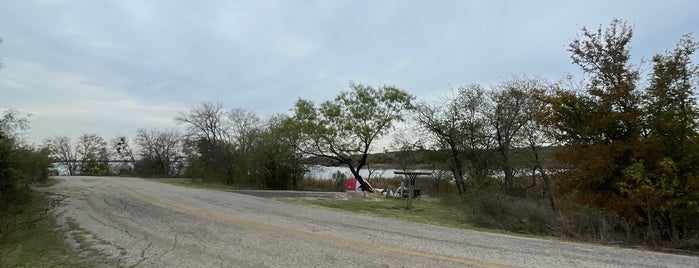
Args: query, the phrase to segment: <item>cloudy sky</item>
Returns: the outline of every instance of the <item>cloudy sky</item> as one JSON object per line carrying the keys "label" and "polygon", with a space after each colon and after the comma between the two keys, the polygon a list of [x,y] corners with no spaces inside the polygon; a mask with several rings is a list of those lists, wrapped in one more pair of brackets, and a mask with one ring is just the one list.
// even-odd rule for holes
{"label": "cloudy sky", "polygon": [[13,108],[33,114],[28,140],[36,144],[53,135],[77,136],[83,133],[96,133],[108,139],[118,134],[133,135],[138,128],[159,128],[174,127],[173,117],[180,111],[186,111],[204,101],[220,102],[227,108],[247,108],[263,116],[275,113],[289,113],[298,97],[318,101],[331,99],[347,87],[349,80],[374,86],[395,85],[425,100],[450,94],[451,89],[473,83],[492,84],[512,76],[524,74],[555,79],[567,73],[578,73],[565,49],[584,25],[592,29],[607,24],[615,17],[625,20],[636,29],[631,51],[635,62],[672,48],[681,35],[693,32],[699,35],[699,1],[496,1],[322,0],[272,1],[68,0],[2,0],[0,4],[0,60],[0,109]]}

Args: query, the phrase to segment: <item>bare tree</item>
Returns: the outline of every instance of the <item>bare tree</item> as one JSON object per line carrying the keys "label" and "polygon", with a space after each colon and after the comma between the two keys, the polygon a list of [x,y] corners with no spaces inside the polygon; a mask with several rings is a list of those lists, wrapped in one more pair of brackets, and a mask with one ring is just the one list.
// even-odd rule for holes
{"label": "bare tree", "polygon": [[252,149],[262,142],[263,135],[263,128],[262,121],[255,112],[244,109],[237,108],[231,110],[228,114],[228,119],[231,127],[230,132],[231,141],[233,149],[231,163],[233,166],[233,172],[236,178],[241,179],[248,184],[255,184],[254,171],[256,165],[254,162]]}
{"label": "bare tree", "polygon": [[72,143],[70,138],[66,136],[55,136],[55,137],[47,139],[45,143],[51,154],[51,157],[55,159],[55,161],[60,162],[65,164],[67,168],[70,176],[77,175],[79,166],[78,163],[80,156],[77,149],[73,147]]}
{"label": "bare tree", "polygon": [[255,112],[245,109],[237,108],[231,110],[228,114],[228,118],[231,127],[230,129],[231,137],[239,150],[245,153],[249,151],[254,142],[256,132],[259,132],[262,127],[262,121]]}
{"label": "bare tree", "polygon": [[110,145],[111,153],[115,158],[114,160],[119,161],[117,172],[118,175],[132,175],[134,170],[134,166],[136,161],[135,153],[127,136],[119,135],[110,141]]}
{"label": "bare tree", "polygon": [[522,129],[522,136],[533,157],[532,176],[536,177],[537,171],[544,184],[545,198],[548,200],[550,208],[554,211],[556,210],[554,189],[541,155],[541,148],[555,144],[555,141],[544,121],[545,121],[551,109],[544,100],[547,90],[545,89],[536,89],[533,93],[531,105],[527,109],[526,113],[529,119]]}
{"label": "bare tree", "polygon": [[225,120],[225,112],[221,103],[202,102],[199,107],[191,109],[189,113],[180,112],[175,121],[180,124],[186,124],[187,130],[186,136],[190,139],[195,140],[204,140],[210,144],[215,145],[228,140],[228,129],[229,127]]}
{"label": "bare tree", "polygon": [[98,175],[104,175],[108,170],[108,165],[106,161],[108,161],[107,144],[104,139],[96,134],[83,134],[78,138],[78,142],[76,145],[76,151],[80,158],[80,164],[81,174]]}
{"label": "bare tree", "polygon": [[454,175],[458,193],[463,194],[465,186],[465,175],[464,166],[465,168],[463,153],[464,147],[460,127],[457,123],[458,114],[456,109],[451,109],[443,110],[441,106],[431,106],[426,104],[422,104],[417,107],[418,117],[418,122],[431,133],[437,142],[439,149],[444,150],[448,153],[450,162],[450,169]]}
{"label": "bare tree", "polygon": [[175,163],[181,158],[181,136],[176,130],[153,130],[139,129],[135,140],[141,150],[141,167],[141,171],[148,175],[176,175]]}
{"label": "bare tree", "polygon": [[22,135],[29,127],[29,123],[28,118],[33,115],[19,111],[15,109],[7,109],[2,112],[2,116],[0,118],[0,138],[10,138],[15,140],[20,143],[22,139]]}
{"label": "bare tree", "polygon": [[134,163],[136,161],[135,159],[134,152],[133,148],[129,145],[129,139],[125,136],[118,136],[112,140],[112,144],[114,149],[115,156],[121,161]]}
{"label": "bare tree", "polygon": [[187,147],[185,151],[190,165],[188,171],[193,177],[198,176],[205,180],[215,180],[221,182],[232,183],[232,168],[230,164],[231,157],[230,138],[229,133],[230,125],[227,120],[225,111],[220,103],[202,102],[199,107],[193,108],[187,113],[181,112],[174,120],[180,124],[185,124],[187,130],[185,143]]}

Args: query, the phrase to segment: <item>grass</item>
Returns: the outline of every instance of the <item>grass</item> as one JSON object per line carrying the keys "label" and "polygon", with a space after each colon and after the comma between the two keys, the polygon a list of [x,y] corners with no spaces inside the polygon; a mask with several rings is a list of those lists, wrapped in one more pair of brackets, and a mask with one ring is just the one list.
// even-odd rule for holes
{"label": "grass", "polygon": [[81,263],[77,254],[64,240],[64,235],[52,215],[48,211],[50,204],[50,200],[47,194],[43,193],[31,192],[28,203],[13,206],[6,210],[1,212],[0,225],[0,267],[90,267],[86,264]]}
{"label": "grass", "polygon": [[235,186],[225,185],[217,183],[206,183],[200,180],[194,180],[187,178],[153,178],[148,180],[179,186],[187,187],[190,188],[207,189],[224,190],[222,191],[231,190],[237,190],[240,188]]}
{"label": "grass", "polygon": [[[348,200],[334,199],[282,199],[283,201],[293,204],[321,207],[379,217],[390,218],[403,221],[467,229],[482,229],[471,224],[471,219],[462,210],[457,207],[446,204],[442,199],[425,197],[413,201],[411,210],[406,209],[406,199],[400,198],[353,198]],[[150,179],[154,181],[173,185],[194,188],[225,190],[234,190],[239,188],[218,184],[209,184],[196,180],[176,178],[168,178],[164,179]]]}
{"label": "grass", "polygon": [[424,197],[413,201],[410,211],[406,209],[406,199],[386,198],[371,199],[359,198],[353,198],[348,200],[326,199],[317,199],[313,200],[301,199],[287,199],[283,201],[293,204],[306,205],[310,206],[327,208],[374,216],[389,218],[403,221],[459,228],[468,229],[478,229],[470,224],[466,214],[454,207],[446,204],[440,199]]}

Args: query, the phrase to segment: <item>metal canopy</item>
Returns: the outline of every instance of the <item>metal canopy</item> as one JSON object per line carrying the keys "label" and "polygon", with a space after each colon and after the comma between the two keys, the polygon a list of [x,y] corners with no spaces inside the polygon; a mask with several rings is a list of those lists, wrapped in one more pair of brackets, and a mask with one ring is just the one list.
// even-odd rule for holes
{"label": "metal canopy", "polygon": [[407,209],[410,209],[413,197],[413,193],[415,182],[416,177],[419,176],[432,175],[432,173],[430,172],[426,172],[404,171],[394,171],[394,174],[399,175],[404,175],[410,180],[408,192]]}

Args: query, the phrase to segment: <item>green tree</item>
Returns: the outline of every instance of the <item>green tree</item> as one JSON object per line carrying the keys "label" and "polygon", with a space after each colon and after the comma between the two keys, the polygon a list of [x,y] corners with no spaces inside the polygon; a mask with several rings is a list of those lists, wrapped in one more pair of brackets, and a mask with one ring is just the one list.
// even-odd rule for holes
{"label": "green tree", "polygon": [[542,83],[539,80],[527,78],[515,78],[501,82],[495,86],[495,90],[490,93],[491,100],[494,106],[491,113],[488,113],[489,117],[494,133],[494,138],[500,158],[500,167],[504,174],[504,187],[506,191],[511,192],[515,190],[514,182],[516,173],[513,161],[513,149],[525,147],[527,139],[524,127],[533,127],[531,124],[534,120],[535,105],[539,105],[533,97],[536,91],[542,87]]}
{"label": "green tree", "polygon": [[570,44],[569,49],[573,63],[580,66],[588,78],[584,94],[564,89],[557,90],[549,101],[553,110],[552,116],[557,137],[565,145],[558,155],[561,162],[571,168],[561,173],[562,183],[566,190],[576,189],[584,193],[582,198],[587,203],[602,207],[607,207],[623,203],[620,197],[617,184],[624,179],[624,169],[633,163],[633,156],[638,145],[641,132],[641,114],[639,108],[639,94],[636,88],[639,76],[638,70],[630,63],[629,46],[633,31],[622,21],[614,20],[603,33],[601,26],[596,32],[583,28],[580,36]]}
{"label": "green tree", "polygon": [[[48,156],[49,152],[46,150],[37,150],[26,145],[22,139],[22,133],[29,128],[29,114],[23,113],[13,109],[7,109],[2,112],[2,117],[0,117],[0,214],[1,216],[6,204],[11,204],[22,200],[29,196],[25,193],[30,190],[29,185],[34,182],[39,181],[46,181],[49,175],[48,170],[51,164],[51,160]],[[3,65],[0,61],[0,69]],[[2,40],[0,37],[0,44]]]}
{"label": "green tree", "polygon": [[614,20],[606,30],[589,31],[583,27],[583,33],[570,46],[573,62],[579,65],[588,76],[584,91],[557,89],[547,101],[551,108],[550,117],[546,120],[553,129],[552,133],[563,145],[557,154],[558,160],[567,168],[556,174],[563,193],[572,194],[583,204],[595,206],[613,214],[628,223],[621,228],[632,229],[638,238],[653,243],[659,240],[675,240],[698,230],[697,192],[698,164],[697,114],[694,94],[698,67],[690,61],[698,45],[688,36],[684,36],[673,51],[653,56],[653,68],[648,87],[643,92],[637,88],[640,78],[638,69],[629,63],[629,46],[633,30],[620,20]]}
{"label": "green tree", "polygon": [[289,119],[287,115],[277,115],[270,117],[267,121],[266,126],[259,128],[257,142],[251,144],[250,153],[251,163],[254,163],[253,169],[255,175],[262,187],[269,189],[277,189],[281,190],[292,189],[299,189],[301,182],[306,171],[303,160],[303,155],[296,150],[299,140],[294,131],[290,131],[287,123]]}
{"label": "green tree", "polygon": [[488,160],[490,156],[489,152],[492,147],[492,136],[488,128],[488,121],[486,116],[492,108],[487,100],[485,91],[480,85],[472,85],[465,87],[459,88],[458,95],[452,99],[446,100],[444,104],[434,105],[420,104],[417,108],[417,118],[420,125],[429,132],[436,141],[437,149],[448,154],[449,168],[455,179],[458,193],[462,194],[466,191],[468,179],[479,183],[484,181],[488,172]]}
{"label": "green tree", "polygon": [[[697,138],[697,119],[699,119],[699,112],[696,107],[697,103],[694,94],[699,66],[692,63],[692,56],[699,46],[689,35],[685,35],[680,40],[675,49],[664,54],[657,54],[652,58],[653,68],[650,79],[650,84],[644,96],[646,110],[648,111],[647,120],[647,136],[655,143],[662,141],[659,148],[661,154],[669,157],[679,164],[680,171],[692,172],[696,170],[696,154],[692,144]],[[687,155],[693,156],[688,160]]]}
{"label": "green tree", "polygon": [[341,92],[333,101],[326,101],[317,106],[311,101],[300,99],[296,102],[293,121],[302,137],[298,147],[300,151],[307,155],[322,157],[331,161],[333,165],[343,165],[348,167],[353,175],[360,183],[364,191],[374,191],[359,173],[367,165],[367,157],[372,148],[374,141],[387,133],[395,122],[403,120],[403,111],[411,107],[411,103],[414,97],[404,91],[392,86],[384,86],[377,89],[365,85],[350,83],[350,90]]}
{"label": "green tree", "polygon": [[28,115],[12,109],[8,109],[3,112],[0,118],[0,212],[4,209],[5,205],[11,204],[25,200],[30,189],[30,184],[47,180],[49,175],[48,170],[52,163],[47,150],[39,150],[25,144],[21,138],[22,132],[28,129]]}
{"label": "green tree", "polygon": [[[699,152],[699,136],[697,132],[697,119],[699,119],[695,94],[697,77],[699,73],[699,67],[692,62],[692,57],[699,46],[689,35],[685,35],[678,42],[675,49],[664,54],[657,54],[652,58],[653,68],[650,78],[650,84],[644,95],[646,115],[646,126],[643,151],[639,157],[643,160],[630,167],[633,171],[640,170],[644,172],[632,172],[628,177],[634,180],[624,185],[626,190],[624,193],[642,207],[649,232],[656,233],[658,238],[676,240],[682,237],[690,230],[698,228],[699,213],[696,208],[699,197]],[[648,188],[655,190],[648,194]],[[658,227],[659,233],[652,229]]]}

